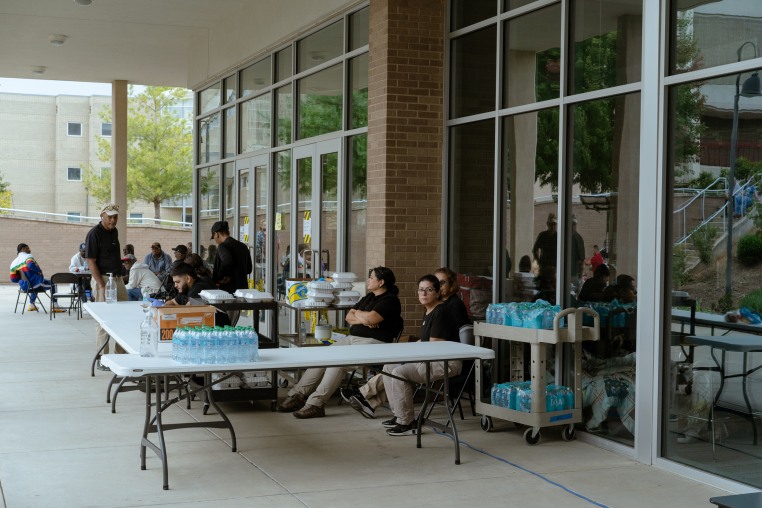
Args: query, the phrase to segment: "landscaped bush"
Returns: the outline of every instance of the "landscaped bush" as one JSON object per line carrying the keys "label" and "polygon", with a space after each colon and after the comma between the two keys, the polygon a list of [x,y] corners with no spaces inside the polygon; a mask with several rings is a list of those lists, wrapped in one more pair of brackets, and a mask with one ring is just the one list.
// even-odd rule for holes
{"label": "landscaped bush", "polygon": [[762,290],[756,290],[741,298],[739,305],[741,307],[746,307],[758,314],[762,311]]}
{"label": "landscaped bush", "polygon": [[713,258],[713,253],[715,240],[717,236],[717,228],[712,225],[708,224],[695,231],[690,237],[694,247],[698,253],[701,263],[707,266],[710,264]]}
{"label": "landscaped bush", "polygon": [[762,261],[762,236],[754,234],[748,234],[740,238],[737,247],[737,256],[739,261],[744,265],[751,266],[756,264]]}
{"label": "landscaped bush", "polygon": [[672,280],[674,288],[679,288],[689,281],[690,277],[687,268],[687,256],[684,245],[678,245],[673,248],[672,271]]}

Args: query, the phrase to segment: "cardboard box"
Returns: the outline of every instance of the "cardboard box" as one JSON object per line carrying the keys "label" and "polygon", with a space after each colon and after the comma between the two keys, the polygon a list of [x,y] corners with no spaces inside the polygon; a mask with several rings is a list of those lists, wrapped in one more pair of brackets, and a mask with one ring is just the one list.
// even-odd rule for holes
{"label": "cardboard box", "polygon": [[216,309],[212,306],[167,306],[157,308],[158,312],[158,324],[160,331],[160,343],[171,341],[176,328],[181,327],[209,326],[212,327],[215,325],[215,317]]}

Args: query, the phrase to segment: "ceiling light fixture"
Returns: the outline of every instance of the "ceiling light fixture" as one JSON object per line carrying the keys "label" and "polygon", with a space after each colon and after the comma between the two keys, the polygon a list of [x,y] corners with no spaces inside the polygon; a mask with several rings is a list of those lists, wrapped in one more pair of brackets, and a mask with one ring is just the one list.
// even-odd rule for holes
{"label": "ceiling light fixture", "polygon": [[88,6],[92,4],[92,0],[74,0],[76,4],[77,4],[81,6]]}
{"label": "ceiling light fixture", "polygon": [[32,71],[34,74],[38,74],[40,75],[45,73],[46,69],[46,67],[44,66],[34,66],[32,67]]}
{"label": "ceiling light fixture", "polygon": [[57,34],[53,34],[49,36],[49,40],[52,45],[57,46],[62,46],[66,41],[68,37],[67,35]]}

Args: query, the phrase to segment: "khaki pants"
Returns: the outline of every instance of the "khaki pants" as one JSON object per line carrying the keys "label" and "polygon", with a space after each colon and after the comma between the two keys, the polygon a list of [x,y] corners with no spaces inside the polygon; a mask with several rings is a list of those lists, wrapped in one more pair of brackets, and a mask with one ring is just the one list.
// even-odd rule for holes
{"label": "khaki pants", "polygon": [[[298,393],[305,397],[309,396],[306,402],[309,405],[321,407],[326,403],[341,384],[344,377],[345,372],[354,370],[356,367],[348,367],[312,368],[305,371],[300,380],[287,395],[292,396]],[[384,342],[375,339],[353,336],[351,335],[338,340],[328,347],[373,344],[383,344]]]}
{"label": "khaki pants", "polygon": [[[366,384],[361,386],[359,390],[366,400],[374,410],[381,405],[387,402],[387,396],[384,385],[384,379],[385,375],[379,373],[368,380]],[[395,367],[400,364],[394,364]]]}
{"label": "khaki pants", "polygon": [[[422,384],[426,383],[426,363],[393,364],[384,366],[384,371],[408,381],[403,381],[390,377],[384,380],[385,391],[392,411],[399,425],[410,425],[415,419],[415,414],[413,400],[413,383]],[[444,377],[444,362],[431,362],[430,381],[435,381]],[[462,361],[452,361],[448,363],[450,377],[458,375],[462,367]]]}
{"label": "khaki pants", "polygon": [[[109,345],[107,344],[109,337],[108,333],[96,322],[96,351],[100,350],[101,346],[106,345],[101,354],[109,354]],[[113,277],[117,287],[117,301],[128,301],[127,291],[122,277]],[[105,287],[100,286],[93,277],[92,286],[93,296],[96,302],[105,302]],[[118,344],[114,344],[114,352],[120,354],[126,352]],[[109,280],[106,278],[105,283]]]}

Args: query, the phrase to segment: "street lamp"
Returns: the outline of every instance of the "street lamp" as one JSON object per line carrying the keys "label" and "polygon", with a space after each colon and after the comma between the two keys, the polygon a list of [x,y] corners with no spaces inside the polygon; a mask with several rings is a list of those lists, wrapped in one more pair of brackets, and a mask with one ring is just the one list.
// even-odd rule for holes
{"label": "street lamp", "polygon": [[[738,134],[739,100],[740,96],[749,97],[757,97],[762,96],[762,88],[757,71],[745,80],[742,86],[740,86],[741,72],[737,75],[735,87],[733,117],[730,152],[730,167],[728,185],[728,198],[726,222],[727,222],[726,279],[725,294],[730,300],[732,292],[732,268],[734,197],[736,154],[736,147]],[[756,45],[749,40],[740,46],[737,51],[738,62],[740,62],[742,51],[748,44],[754,48],[756,59],[758,55]]]}

